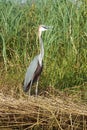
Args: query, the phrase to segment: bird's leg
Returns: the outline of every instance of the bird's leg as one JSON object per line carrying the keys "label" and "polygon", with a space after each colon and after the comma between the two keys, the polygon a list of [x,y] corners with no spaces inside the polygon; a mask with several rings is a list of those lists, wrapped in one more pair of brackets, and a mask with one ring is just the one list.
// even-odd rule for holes
{"label": "bird's leg", "polygon": [[37,81],[36,87],[35,94],[36,92],[36,96],[37,98],[38,90],[38,79]]}
{"label": "bird's leg", "polygon": [[31,95],[31,90],[32,82],[31,80],[29,91],[29,98]]}
{"label": "bird's leg", "polygon": [[29,98],[31,95],[30,94],[31,90],[31,86],[30,85],[29,92]]}

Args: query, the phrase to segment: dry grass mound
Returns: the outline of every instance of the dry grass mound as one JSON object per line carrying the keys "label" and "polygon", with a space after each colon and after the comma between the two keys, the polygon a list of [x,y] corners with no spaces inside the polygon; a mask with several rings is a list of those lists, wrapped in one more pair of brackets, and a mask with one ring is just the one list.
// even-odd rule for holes
{"label": "dry grass mound", "polygon": [[3,128],[9,128],[18,130],[27,130],[31,129],[36,130],[52,130],[50,129],[57,130],[87,130],[87,106],[86,104],[74,103],[71,98],[61,95],[54,96],[50,95],[46,96],[48,97],[43,96],[33,97],[35,96],[28,97],[28,96],[17,99],[12,96],[8,95],[6,96],[2,93],[0,93],[0,129]]}

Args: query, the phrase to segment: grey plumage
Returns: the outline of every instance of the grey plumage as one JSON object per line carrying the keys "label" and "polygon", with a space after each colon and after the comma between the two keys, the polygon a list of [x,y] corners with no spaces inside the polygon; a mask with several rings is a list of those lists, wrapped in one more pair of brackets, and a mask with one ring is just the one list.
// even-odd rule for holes
{"label": "grey plumage", "polygon": [[38,65],[38,63],[39,55],[38,55],[34,57],[33,61],[32,61],[27,69],[27,71],[25,75],[24,87],[23,87],[25,92],[28,91],[29,87],[28,89],[26,89],[26,85],[27,87],[28,85],[32,80],[33,82],[33,78],[35,77],[33,77],[36,69]]}
{"label": "grey plumage", "polygon": [[38,34],[40,45],[40,54],[34,57],[34,58],[31,62],[28,68],[27,69],[27,73],[26,71],[24,83],[23,89],[26,93],[29,89],[29,95],[30,93],[31,87],[33,83],[37,81],[36,90],[36,94],[37,96],[38,88],[38,83],[39,77],[42,71],[43,66],[42,62],[43,63],[42,61],[44,56],[44,51],[43,42],[41,37],[42,31],[45,31],[51,27],[47,27],[43,25],[40,25],[38,30]]}

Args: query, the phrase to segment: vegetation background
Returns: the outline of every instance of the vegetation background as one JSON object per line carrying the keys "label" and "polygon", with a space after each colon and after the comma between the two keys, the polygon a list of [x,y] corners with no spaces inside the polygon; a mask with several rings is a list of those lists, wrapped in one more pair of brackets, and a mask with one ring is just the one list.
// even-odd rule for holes
{"label": "vegetation background", "polygon": [[[87,0],[0,0],[0,130],[6,129],[11,130],[15,129],[24,130],[29,130],[29,128],[35,130],[43,129],[54,130],[64,130],[87,130]],[[25,76],[26,70],[34,56],[38,54],[40,50],[38,39],[38,26],[41,24],[47,25],[49,26],[53,26],[53,29],[45,32],[42,36],[44,43],[45,54],[44,59],[44,68],[40,78],[39,85],[39,95],[37,99],[34,95],[30,97],[22,91],[22,83]],[[34,90],[34,85],[31,89]]]}
{"label": "vegetation background", "polygon": [[36,54],[37,55],[39,52],[38,33],[38,26],[41,24],[52,26],[53,26],[53,30],[43,33],[43,38],[45,51],[44,62],[44,68],[39,83],[39,88],[47,89],[47,86],[51,86],[59,89],[63,89],[69,87],[69,88],[75,86],[83,86],[84,83],[85,89],[86,91],[87,89],[87,1],[85,0],[80,1],[60,0],[39,0],[32,1],[34,0],[28,0],[28,1],[24,3],[14,1],[10,1],[2,0],[0,2],[0,84],[1,86],[6,84],[10,88],[20,86],[18,85],[23,83],[22,82],[24,78],[26,70],[29,64]]}

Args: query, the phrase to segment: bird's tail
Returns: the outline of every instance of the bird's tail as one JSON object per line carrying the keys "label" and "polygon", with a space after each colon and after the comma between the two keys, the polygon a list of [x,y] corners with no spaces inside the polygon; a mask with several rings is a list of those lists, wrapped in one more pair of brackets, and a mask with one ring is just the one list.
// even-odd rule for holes
{"label": "bird's tail", "polygon": [[24,92],[28,92],[28,91],[30,87],[30,83],[27,85],[24,84],[24,79],[22,83],[23,89]]}

